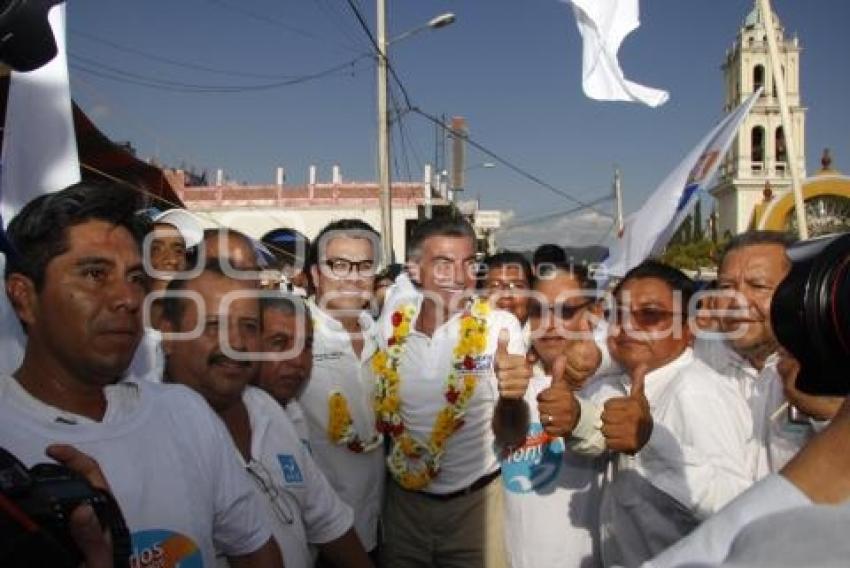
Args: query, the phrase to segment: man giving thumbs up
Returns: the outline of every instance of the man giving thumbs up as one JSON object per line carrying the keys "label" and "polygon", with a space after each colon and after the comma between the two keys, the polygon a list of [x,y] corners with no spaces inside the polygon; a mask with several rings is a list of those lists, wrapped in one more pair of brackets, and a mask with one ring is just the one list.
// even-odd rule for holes
{"label": "man giving thumbs up", "polygon": [[733,386],[691,354],[688,306],[694,283],[678,270],[655,261],[647,261],[628,272],[614,292],[615,310],[610,311],[608,345],[612,357],[627,374],[603,380],[615,394],[605,393],[600,430],[608,449],[620,452],[611,456],[615,463],[604,491],[600,513],[602,560],[605,565],[637,566],[674,543],[752,483],[747,442],[752,429],[748,409]]}

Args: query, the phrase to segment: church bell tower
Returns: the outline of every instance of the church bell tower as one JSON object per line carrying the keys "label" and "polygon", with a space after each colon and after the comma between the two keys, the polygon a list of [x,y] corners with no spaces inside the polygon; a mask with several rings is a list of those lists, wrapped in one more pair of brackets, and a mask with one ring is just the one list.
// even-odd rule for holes
{"label": "church bell tower", "polygon": [[[791,191],[791,177],[777,94],[777,88],[785,89],[791,117],[801,176],[805,178],[805,109],[801,102],[799,80],[801,49],[797,38],[786,39],[784,29],[777,16],[773,15],[774,29],[768,32],[757,0],[745,20],[732,47],[728,49],[722,66],[725,84],[724,112],[730,112],[761,86],[762,94],[740,128],[737,136],[721,167],[717,186],[710,191],[717,201],[717,228],[720,236],[735,235],[751,227],[754,206],[763,200],[766,186],[779,198]],[[767,32],[776,34],[780,60],[785,80],[785,85],[777,85],[774,81],[767,43]]]}

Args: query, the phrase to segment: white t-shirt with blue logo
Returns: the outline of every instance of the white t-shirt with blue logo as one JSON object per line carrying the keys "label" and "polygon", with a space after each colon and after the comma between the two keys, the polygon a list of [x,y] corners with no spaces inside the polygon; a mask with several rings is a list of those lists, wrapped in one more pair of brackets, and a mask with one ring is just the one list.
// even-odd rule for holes
{"label": "white t-shirt with blue logo", "polygon": [[512,568],[541,568],[566,566],[585,567],[598,566],[598,517],[603,458],[576,455],[568,450],[562,438],[553,438],[543,431],[537,407],[537,395],[550,386],[551,377],[536,373],[531,380],[525,396],[530,412],[529,430],[522,447],[500,453],[503,486],[505,490],[505,523],[507,548]]}

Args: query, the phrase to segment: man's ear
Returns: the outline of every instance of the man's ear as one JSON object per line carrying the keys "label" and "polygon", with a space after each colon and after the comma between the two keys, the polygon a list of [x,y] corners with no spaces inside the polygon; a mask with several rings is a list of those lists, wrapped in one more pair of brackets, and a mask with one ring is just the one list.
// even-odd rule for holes
{"label": "man's ear", "polygon": [[313,263],[310,269],[310,273],[312,282],[314,287],[316,286],[319,281],[319,267],[318,263]]}
{"label": "man's ear", "polygon": [[18,318],[25,326],[30,327],[37,321],[39,311],[38,294],[35,288],[35,284],[30,278],[19,273],[11,273],[5,282],[6,293],[13,308]]}
{"label": "man's ear", "polygon": [[411,281],[416,283],[420,283],[420,270],[419,263],[414,261],[408,261],[405,266],[406,267],[406,271]]}

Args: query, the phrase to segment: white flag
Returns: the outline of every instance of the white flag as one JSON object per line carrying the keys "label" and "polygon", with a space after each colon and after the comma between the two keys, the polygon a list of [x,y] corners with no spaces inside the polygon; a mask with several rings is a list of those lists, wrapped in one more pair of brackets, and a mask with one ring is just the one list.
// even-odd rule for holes
{"label": "white flag", "polygon": [[[65,4],[59,4],[50,10],[49,19],[56,42],[58,52],[54,59],[39,69],[27,73],[11,72],[2,149],[2,171],[0,175],[0,211],[4,228],[10,220],[28,201],[41,194],[62,189],[80,180],[80,169],[73,123],[65,43]],[[24,339],[15,314],[4,292],[0,294],[0,374],[8,374],[17,369],[22,359]],[[5,263],[5,257],[1,257],[0,270]]]}
{"label": "white flag", "polygon": [[700,142],[654,191],[641,208],[626,219],[622,233],[612,247],[606,265],[608,274],[619,277],[651,255],[659,254],[694,206],[701,193],[712,179],[734,138],[740,125],[748,114],[761,93],[760,88],[710,131]]}
{"label": "white flag", "polygon": [[579,31],[583,39],[583,59],[582,84],[584,92],[590,99],[603,100],[640,102],[653,107],[659,106],[668,100],[669,96],[667,92],[635,83],[626,79],[617,59],[619,48],[626,36],[639,27],[639,9],[638,0],[561,0],[572,4]]}

